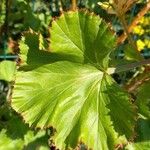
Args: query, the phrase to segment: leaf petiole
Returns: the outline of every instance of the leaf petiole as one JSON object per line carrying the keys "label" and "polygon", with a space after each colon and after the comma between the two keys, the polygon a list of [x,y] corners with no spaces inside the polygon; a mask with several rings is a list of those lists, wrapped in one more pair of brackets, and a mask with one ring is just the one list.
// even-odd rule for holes
{"label": "leaf petiole", "polygon": [[108,74],[112,74],[121,72],[128,71],[137,67],[139,67],[143,65],[147,65],[150,64],[150,59],[146,59],[148,60],[142,60],[142,61],[129,64],[121,65],[115,67],[117,68],[111,67],[113,68],[108,68],[107,72]]}

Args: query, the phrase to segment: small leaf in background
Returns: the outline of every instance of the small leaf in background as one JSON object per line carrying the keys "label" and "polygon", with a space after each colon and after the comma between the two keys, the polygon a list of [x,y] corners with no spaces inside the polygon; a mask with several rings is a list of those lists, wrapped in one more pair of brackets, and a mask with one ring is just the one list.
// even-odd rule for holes
{"label": "small leaf in background", "polygon": [[139,87],[137,95],[138,98],[136,102],[139,109],[139,112],[140,114],[148,119],[150,119],[150,91],[149,93],[150,85],[150,81],[147,82],[140,87]]}
{"label": "small leaf in background", "polygon": [[130,44],[126,44],[124,47],[124,51],[125,57],[127,60],[131,60],[138,61],[142,58],[138,56],[140,55],[133,49],[133,48]]}
{"label": "small leaf in background", "polygon": [[6,133],[6,130],[2,130],[0,133],[0,149],[3,150],[22,150],[23,148],[23,140],[19,139],[14,140],[8,137]]}
{"label": "small leaf in background", "polygon": [[8,61],[3,61],[1,62],[0,63],[0,80],[10,81],[14,80],[14,76],[16,71],[16,62]]}
{"label": "small leaf in background", "polygon": [[98,5],[102,8],[108,12],[106,13],[112,14],[116,14],[116,13],[113,8],[109,2],[98,2]]}
{"label": "small leaf in background", "polygon": [[[26,124],[22,121],[21,117],[18,117],[15,113],[10,110],[6,109],[5,112],[4,111],[2,115],[2,108],[1,111],[0,118],[1,124],[6,124],[2,126],[0,126],[1,133],[0,131],[0,150],[20,150],[24,149],[27,150],[36,149],[42,147],[48,150],[48,145],[47,143],[49,136],[47,135],[45,130],[38,130],[36,131],[29,128],[28,124]],[[8,145],[7,143],[8,141]]]}
{"label": "small leaf in background", "polygon": [[3,129],[2,131],[1,129],[0,136],[0,150],[21,150],[26,149],[24,150],[38,149],[49,150],[49,148],[46,141],[49,138],[44,138],[45,134],[44,136],[45,132],[44,131],[40,131],[35,134],[34,131],[29,131],[24,135],[24,139],[22,138],[12,138],[11,136],[7,135],[7,130]]}
{"label": "small leaf in background", "polygon": [[112,14],[117,14],[115,15],[121,14],[121,15],[126,13],[137,0],[125,0],[127,1],[123,0],[109,0],[109,2],[98,2],[99,5],[105,10],[109,13]]}
{"label": "small leaf in background", "polygon": [[45,136],[45,131],[43,130],[42,132],[42,130],[37,132],[35,135],[34,131],[29,130],[24,136],[24,145],[26,145],[26,146],[30,143],[31,143],[44,136]]}
{"label": "small leaf in background", "polygon": [[128,144],[125,149],[126,150],[149,150],[150,148],[150,142],[148,141],[143,141],[145,142],[140,142],[132,144]]}

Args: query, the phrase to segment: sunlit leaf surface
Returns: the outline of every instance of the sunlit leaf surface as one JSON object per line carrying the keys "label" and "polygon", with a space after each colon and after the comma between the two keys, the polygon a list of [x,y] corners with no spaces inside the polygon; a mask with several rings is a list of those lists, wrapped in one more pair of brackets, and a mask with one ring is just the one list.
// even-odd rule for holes
{"label": "sunlit leaf surface", "polygon": [[[69,12],[63,14],[61,17],[53,21],[52,26],[50,30],[51,34],[51,40],[49,56],[50,55],[54,56],[51,62],[42,64],[38,67],[28,70],[21,69],[17,74],[14,89],[12,101],[12,107],[24,117],[24,119],[30,126],[43,127],[53,126],[56,130],[56,132],[53,138],[54,142],[58,148],[62,150],[70,147],[75,148],[77,144],[82,143],[95,150],[113,150],[117,144],[124,144],[127,138],[132,136],[134,125],[134,110],[132,105],[130,104],[128,95],[123,91],[120,88],[105,71],[108,66],[109,55],[115,45],[115,39],[108,27],[99,17],[85,12]],[[36,52],[32,51],[32,46],[27,53],[27,60],[32,61],[30,57],[34,55],[34,61],[36,57]],[[42,59],[42,52],[40,57],[38,56],[40,62],[44,61],[44,56]],[[32,63],[28,63],[28,65],[32,67]],[[38,64],[38,59],[36,61]]]}

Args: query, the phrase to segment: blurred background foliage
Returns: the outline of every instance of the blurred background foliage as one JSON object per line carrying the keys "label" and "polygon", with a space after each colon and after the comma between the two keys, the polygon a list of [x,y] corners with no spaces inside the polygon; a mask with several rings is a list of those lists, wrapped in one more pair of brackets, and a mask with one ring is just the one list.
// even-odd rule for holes
{"label": "blurred background foliage", "polygon": [[[52,19],[52,17],[56,17],[60,15],[64,11],[71,9],[71,0],[0,0],[0,52],[1,54],[5,51],[13,53],[17,51],[11,49],[15,48],[16,41],[20,39],[22,32],[31,29],[37,32],[41,32],[44,37],[49,37],[48,28]],[[150,12],[147,12],[140,20],[138,24],[133,28],[132,36],[136,43],[138,49],[146,59],[150,57],[150,25],[149,27],[150,21]],[[117,33],[118,37],[123,32],[123,28],[115,14],[109,14],[105,8],[105,10],[98,5],[99,0],[77,0],[78,8],[86,8],[100,16],[106,20],[106,22],[113,24],[113,30]],[[126,13],[126,17],[129,25],[137,14],[147,2],[147,0],[140,0],[134,4],[130,10]],[[125,41],[123,45],[118,46],[116,51],[115,56],[120,58],[124,57],[128,59],[132,58],[132,54],[131,50],[126,50],[129,52],[124,53],[123,50],[127,43]],[[108,1],[106,0],[101,0],[101,2]]]}
{"label": "blurred background foliage", "polygon": [[[18,42],[20,41],[22,34],[26,31],[32,31],[40,33],[41,37],[46,39],[50,36],[49,33],[49,27],[53,18],[57,17],[63,13],[63,11],[67,11],[71,9],[72,5],[71,0],[0,0],[0,61],[7,60],[21,62],[18,58],[19,49]],[[2,78],[2,70],[5,72],[2,68],[2,63],[0,66],[0,131],[0,149],[2,150],[31,149],[38,149],[43,150],[48,149],[48,140],[52,131],[50,129],[42,131],[37,129],[36,131],[30,128],[29,128],[27,124],[23,123],[22,118],[19,116],[10,108],[9,103],[8,94],[10,94],[10,90],[13,86],[13,83],[8,81],[7,79]],[[143,139],[149,140],[150,138],[145,132],[149,133],[150,129],[150,125],[148,113],[149,113],[149,101],[147,97],[150,97],[148,90],[150,86],[145,84],[139,89],[136,85],[141,85],[143,81],[143,76],[150,69],[147,65],[147,67],[139,67],[127,72],[118,73],[113,75],[114,79],[131,94],[134,100],[137,99],[137,104],[140,109],[140,113],[143,120],[139,120],[138,123],[137,130],[140,135],[137,139],[137,141]],[[150,11],[147,11],[145,15],[142,16],[138,22],[133,28],[131,35],[142,57],[146,59],[150,58]],[[109,13],[107,9],[99,5],[98,6],[98,2],[110,2],[107,0],[77,0],[77,4],[79,9],[87,9],[92,12],[94,12],[101,17],[108,23],[109,23],[113,31],[115,31],[117,38],[123,34],[124,30],[117,16],[113,13]],[[114,66],[119,64],[127,64],[139,60],[137,53],[135,53],[127,40],[126,40],[120,44],[116,47],[114,51],[111,55],[111,61],[110,66]],[[137,15],[145,6],[148,2],[148,0],[139,0],[135,3],[134,3],[130,10],[127,11],[126,16],[127,24],[130,25]],[[146,109],[141,105],[140,97],[143,93],[145,99],[144,101]],[[13,67],[10,64],[6,67],[8,69]],[[134,88],[135,86],[135,90],[131,91],[129,90]],[[142,129],[143,134],[139,133],[142,131],[139,129]],[[7,74],[11,76],[11,72]]]}

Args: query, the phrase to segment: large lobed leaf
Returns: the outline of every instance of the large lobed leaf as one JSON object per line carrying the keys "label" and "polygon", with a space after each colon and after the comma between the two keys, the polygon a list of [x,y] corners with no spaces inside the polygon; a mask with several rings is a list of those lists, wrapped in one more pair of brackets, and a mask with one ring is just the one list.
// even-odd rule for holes
{"label": "large lobed leaf", "polygon": [[[109,30],[107,25],[97,16],[82,12],[69,12],[63,14],[58,20],[53,21],[51,31],[51,51],[50,55],[52,55],[54,59],[47,64],[43,63],[38,67],[31,69],[30,71],[20,70],[17,75],[12,100],[12,106],[17,112],[21,113],[25,120],[27,122],[31,125],[38,127],[45,127],[52,126],[56,129],[56,133],[53,139],[56,146],[62,150],[70,147],[75,148],[78,143],[82,143],[95,150],[109,150],[114,149],[115,145],[124,143],[132,134],[134,122],[134,111],[132,105],[130,104],[128,95],[120,89],[120,88],[104,70],[107,70],[109,55],[115,44],[114,37]],[[30,57],[25,60],[30,60],[34,52],[30,48],[26,55]],[[39,62],[44,62],[45,60],[40,59]],[[119,136],[123,134],[123,138]],[[36,57],[36,52],[33,56]],[[28,63],[30,68],[31,63]]]}

